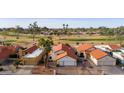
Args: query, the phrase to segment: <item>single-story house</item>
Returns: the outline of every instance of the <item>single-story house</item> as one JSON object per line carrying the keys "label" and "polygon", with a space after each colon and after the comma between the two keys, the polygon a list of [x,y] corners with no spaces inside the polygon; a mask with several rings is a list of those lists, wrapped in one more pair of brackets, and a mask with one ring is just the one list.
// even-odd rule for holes
{"label": "single-story house", "polygon": [[91,44],[82,44],[77,47],[76,48],[78,55],[79,56],[86,58],[87,56],[86,52],[90,50],[94,50],[96,48]]}
{"label": "single-story house", "polygon": [[44,50],[40,48],[39,49],[36,45],[32,45],[34,46],[28,48],[24,50],[20,50],[19,53],[21,62],[25,65],[37,65],[39,61],[43,58],[44,54]]}
{"label": "single-story house", "polygon": [[97,49],[94,50],[89,53],[90,54],[90,58],[92,62],[96,65],[100,66],[107,65],[112,65],[110,66],[116,65],[116,59],[110,56],[106,53],[101,50]]}

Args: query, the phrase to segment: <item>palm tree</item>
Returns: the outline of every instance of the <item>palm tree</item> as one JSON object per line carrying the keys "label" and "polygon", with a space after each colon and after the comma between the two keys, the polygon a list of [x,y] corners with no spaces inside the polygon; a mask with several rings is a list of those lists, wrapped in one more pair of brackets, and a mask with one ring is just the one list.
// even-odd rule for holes
{"label": "palm tree", "polygon": [[64,32],[63,30],[64,34],[67,34],[68,24],[64,25],[66,24],[63,24],[63,28]]}
{"label": "palm tree", "polygon": [[65,24],[63,24],[63,29],[65,29]]}
{"label": "palm tree", "polygon": [[66,24],[66,28],[67,30],[69,25],[67,24]]}
{"label": "palm tree", "polygon": [[52,48],[51,46],[53,45],[53,42],[52,38],[46,38],[48,39],[40,38],[38,41],[38,45],[43,48],[44,48],[45,52],[45,58],[44,62],[45,66],[46,67],[48,63],[48,55]]}

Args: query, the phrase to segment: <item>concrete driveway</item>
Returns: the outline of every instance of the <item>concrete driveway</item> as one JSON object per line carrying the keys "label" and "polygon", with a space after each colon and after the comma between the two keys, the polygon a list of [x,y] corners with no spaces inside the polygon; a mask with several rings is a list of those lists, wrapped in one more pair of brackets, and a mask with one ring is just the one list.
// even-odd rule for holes
{"label": "concrete driveway", "polygon": [[104,72],[105,74],[110,75],[124,75],[124,69],[123,71],[120,67],[114,66],[102,66],[100,67]]}
{"label": "concrete driveway", "polygon": [[20,69],[16,69],[18,70],[13,74],[20,75],[31,75],[33,73],[31,72],[34,67],[33,65],[23,65],[25,66],[20,66]]}
{"label": "concrete driveway", "polygon": [[26,65],[22,66],[19,66],[18,70],[17,68],[15,72],[13,72],[9,70],[9,66],[1,66],[3,67],[5,71],[1,71],[0,74],[1,75],[31,75],[32,73],[31,72],[34,67],[33,65]]}

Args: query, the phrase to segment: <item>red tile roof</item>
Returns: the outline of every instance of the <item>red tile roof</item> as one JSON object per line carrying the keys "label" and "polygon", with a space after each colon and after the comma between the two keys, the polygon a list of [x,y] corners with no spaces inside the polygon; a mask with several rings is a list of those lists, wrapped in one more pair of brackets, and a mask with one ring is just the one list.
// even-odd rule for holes
{"label": "red tile roof", "polygon": [[98,49],[96,49],[92,51],[91,50],[90,55],[92,55],[94,58],[99,59],[103,57],[108,55],[107,54],[107,53],[104,52]]}
{"label": "red tile roof", "polygon": [[14,46],[0,46],[0,59],[5,59],[9,57],[9,55],[16,53],[16,47]]}
{"label": "red tile roof", "polygon": [[63,46],[63,44],[58,44],[60,45],[53,46],[53,51],[56,52],[60,50],[62,50]]}
{"label": "red tile roof", "polygon": [[35,45],[33,45],[33,46],[25,50],[25,52],[30,53],[31,53],[37,49],[38,47]]}
{"label": "red tile roof", "polygon": [[94,47],[93,45],[89,44],[83,44],[79,45],[76,49],[78,50],[76,51],[82,52],[83,50],[83,52]]}
{"label": "red tile roof", "polygon": [[73,51],[74,53],[74,50],[70,45],[66,44],[60,44],[58,45],[53,47],[53,51],[56,52],[61,50],[68,51],[68,50],[72,52]]}
{"label": "red tile roof", "polygon": [[122,48],[118,45],[109,45],[111,49],[112,50],[116,50]]}
{"label": "red tile roof", "polygon": [[77,55],[76,57],[75,52],[73,48],[69,45],[64,44],[60,44],[58,45],[53,47],[54,52],[56,52],[60,50],[64,50],[64,53],[62,53],[56,56],[56,59],[59,59],[65,56],[67,56],[71,57],[75,59],[77,59]]}
{"label": "red tile roof", "polygon": [[56,56],[56,60],[60,59],[66,56],[68,56],[74,59],[77,59],[76,55],[72,53],[66,52],[64,52]]}
{"label": "red tile roof", "polygon": [[53,51],[56,52],[62,50],[66,51],[70,50],[74,51],[74,50],[70,45],[64,44],[58,44],[60,45],[53,46]]}
{"label": "red tile roof", "polygon": [[56,60],[57,60],[66,56],[67,56],[67,52],[63,52],[65,53],[62,53],[56,56]]}
{"label": "red tile roof", "polygon": [[77,56],[75,54],[74,49],[73,51],[70,47],[67,51],[66,49],[67,55],[68,56],[72,58],[77,59]]}

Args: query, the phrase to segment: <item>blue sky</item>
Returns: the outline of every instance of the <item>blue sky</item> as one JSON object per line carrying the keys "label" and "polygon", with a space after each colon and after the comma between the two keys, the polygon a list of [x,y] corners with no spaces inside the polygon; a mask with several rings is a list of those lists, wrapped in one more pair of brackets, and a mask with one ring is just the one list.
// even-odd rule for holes
{"label": "blue sky", "polygon": [[22,27],[27,27],[30,23],[34,23],[32,22],[37,21],[39,26],[43,27],[46,26],[50,28],[62,28],[62,24],[69,24],[69,27],[73,28],[82,27],[97,27],[102,26],[111,27],[124,26],[124,18],[0,18],[0,27],[15,27],[16,25],[20,25]]}

